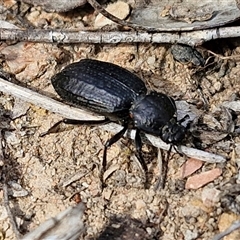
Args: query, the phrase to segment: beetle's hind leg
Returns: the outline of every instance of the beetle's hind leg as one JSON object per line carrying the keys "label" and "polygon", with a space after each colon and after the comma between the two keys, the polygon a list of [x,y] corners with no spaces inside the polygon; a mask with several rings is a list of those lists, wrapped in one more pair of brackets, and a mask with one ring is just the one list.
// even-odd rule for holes
{"label": "beetle's hind leg", "polygon": [[41,137],[45,136],[49,134],[58,132],[58,131],[60,127],[61,123],[67,124],[78,125],[87,125],[92,126],[106,124],[110,122],[111,122],[108,118],[101,120],[82,120],[70,119],[64,118],[56,123],[45,132],[40,134],[40,138]]}
{"label": "beetle's hind leg", "polygon": [[68,119],[63,119],[62,122],[66,124],[79,125],[87,125],[91,126],[100,125],[112,122],[107,118],[106,119],[100,120],[84,120]]}
{"label": "beetle's hind leg", "polygon": [[40,136],[41,137],[43,137],[49,134],[58,132],[58,131],[60,127],[60,124],[64,121],[62,120],[61,120],[56,123],[45,132],[41,133]]}

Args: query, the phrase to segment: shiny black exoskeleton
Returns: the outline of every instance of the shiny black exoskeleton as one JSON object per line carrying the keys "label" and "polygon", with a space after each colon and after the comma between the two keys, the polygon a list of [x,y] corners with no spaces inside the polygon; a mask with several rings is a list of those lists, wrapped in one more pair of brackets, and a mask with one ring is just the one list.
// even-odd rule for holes
{"label": "shiny black exoskeleton", "polygon": [[64,123],[83,124],[97,124],[112,121],[119,122],[123,125],[123,129],[105,143],[103,162],[103,168],[105,171],[107,148],[120,139],[129,128],[136,128],[135,142],[139,160],[146,172],[147,169],[141,154],[141,149],[142,145],[141,141],[140,132],[149,133],[159,137],[165,142],[174,145],[179,145],[185,137],[186,128],[177,121],[176,112],[176,106],[174,100],[170,97],[162,93],[153,92],[147,93],[147,89],[143,81],[138,77],[129,71],[111,63],[88,59],[83,59],[81,61],[71,64],[66,67],[59,73],[54,76],[51,81],[54,88],[63,100],[74,104],[80,107],[105,116],[107,120],[93,122],[79,121],[66,119]]}

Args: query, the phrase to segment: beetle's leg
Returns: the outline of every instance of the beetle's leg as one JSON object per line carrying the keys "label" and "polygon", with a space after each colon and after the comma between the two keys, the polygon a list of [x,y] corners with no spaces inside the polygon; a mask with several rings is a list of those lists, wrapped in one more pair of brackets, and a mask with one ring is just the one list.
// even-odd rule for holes
{"label": "beetle's leg", "polygon": [[59,127],[61,123],[76,125],[89,125],[93,126],[96,125],[100,125],[105,124],[110,122],[110,120],[106,118],[107,119],[101,120],[82,120],[68,119],[64,119],[59,121],[52,126],[49,130],[45,132],[40,134],[40,137],[42,137],[51,133],[55,133],[58,132]]}
{"label": "beetle's leg", "polygon": [[56,133],[59,129],[60,124],[64,121],[62,120],[61,120],[56,123],[45,132],[41,133],[40,136],[40,137],[44,137],[44,136],[49,134],[52,133]]}
{"label": "beetle's leg", "polygon": [[176,151],[175,147],[177,146],[171,144],[169,150],[167,151],[167,155],[165,159],[163,159],[161,149],[158,149],[158,159],[159,175],[158,179],[154,188],[155,191],[160,190],[165,188],[165,186],[168,170],[168,163],[170,158],[170,154],[173,147]]}
{"label": "beetle's leg", "polygon": [[61,121],[66,124],[79,125],[91,125],[89,126],[100,125],[105,124],[111,122],[108,118],[101,120],[82,120],[70,119],[66,119],[66,118]]}
{"label": "beetle's leg", "polygon": [[147,166],[143,158],[142,153],[142,142],[140,134],[140,130],[138,128],[136,131],[135,139],[135,143],[137,154],[138,161],[139,161],[144,171],[145,177],[145,184],[147,181],[147,170],[148,172]]}
{"label": "beetle's leg", "polygon": [[103,184],[103,175],[106,170],[107,160],[107,149],[121,138],[122,138],[124,134],[127,130],[128,128],[128,124],[125,124],[122,130],[116,134],[105,143],[104,147],[103,158],[102,166],[101,179]]}

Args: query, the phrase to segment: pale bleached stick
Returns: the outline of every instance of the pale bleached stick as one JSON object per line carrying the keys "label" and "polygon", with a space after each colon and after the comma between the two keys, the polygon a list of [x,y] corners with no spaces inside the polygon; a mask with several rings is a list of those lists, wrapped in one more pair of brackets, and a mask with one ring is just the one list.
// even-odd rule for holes
{"label": "pale bleached stick", "polygon": [[[180,151],[189,157],[198,159],[206,162],[213,163],[218,163],[225,162],[226,158],[223,156],[204,151],[184,146],[179,146]],[[169,150],[170,146],[170,145],[162,141],[159,137],[153,136],[149,134],[145,134],[145,135],[152,145],[158,148],[164,149],[165,150]],[[110,124],[104,125],[100,128],[113,132],[118,132],[123,128],[120,125],[113,123]],[[126,134],[129,138],[134,139],[135,139],[135,130],[131,130]],[[171,152],[176,152],[173,147]]]}
{"label": "pale bleached stick", "polygon": [[85,207],[83,203],[80,203],[74,207],[70,207],[56,216],[52,218],[49,219],[43,223],[37,228],[24,236],[21,240],[28,240],[32,239],[36,240],[49,239],[56,239],[67,240],[71,239],[74,240],[79,239],[79,237],[84,231],[85,230],[84,225],[82,218],[84,213]]}
{"label": "pale bleached stick", "polygon": [[[105,118],[102,116],[95,116],[90,113],[77,108],[72,107],[62,103],[40,94],[36,92],[17,85],[0,78],[0,91],[14,96],[28,102],[58,114],[66,118],[82,120],[101,120]],[[183,153],[190,157],[196,158],[204,161],[213,163],[220,162],[224,162],[226,161],[225,157],[196,149],[183,146],[179,147]],[[149,140],[153,146],[167,150],[168,150],[170,146],[164,142],[158,137],[153,136],[148,134],[145,135]],[[109,123],[100,127],[106,130],[116,133],[121,130],[122,126],[114,123]],[[132,130],[127,133],[127,136],[134,140],[135,137],[135,130]]]}
{"label": "pale bleached stick", "polygon": [[26,88],[22,87],[0,78],[0,91],[9,94],[28,102],[58,114],[66,118],[76,119],[87,120],[101,120],[105,118],[101,116],[97,116],[93,114],[77,108],[67,105],[48,97]]}
{"label": "pale bleached stick", "polygon": [[[223,239],[223,238],[231,233],[236,230],[240,228],[240,221],[238,220],[236,221],[234,221],[231,226],[221,233],[218,234],[214,236],[215,237],[211,240],[219,240]],[[230,237],[229,239],[231,239]]]}
{"label": "pale bleached stick", "polygon": [[223,105],[224,107],[229,108],[237,112],[240,112],[240,100],[235,100],[237,101],[224,102]]}
{"label": "pale bleached stick", "polygon": [[177,43],[186,44],[192,46],[196,46],[201,45],[205,42],[216,39],[225,38],[234,38],[240,36],[240,26],[235,26],[233,27],[225,27],[185,32],[181,32],[181,34],[178,32],[143,32],[129,31],[131,32],[108,32],[76,30],[71,30],[63,29],[59,30],[43,29],[10,29],[0,28],[0,40],[28,41],[34,42],[63,43],[110,43],[112,44],[121,43],[173,43],[171,44]]}

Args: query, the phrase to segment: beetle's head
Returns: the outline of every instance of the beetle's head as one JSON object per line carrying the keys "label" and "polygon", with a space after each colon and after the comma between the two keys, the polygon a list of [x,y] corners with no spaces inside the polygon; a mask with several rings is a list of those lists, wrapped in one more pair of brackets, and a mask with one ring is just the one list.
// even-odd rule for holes
{"label": "beetle's head", "polygon": [[161,137],[164,142],[169,143],[174,145],[178,145],[184,140],[186,133],[186,128],[179,123],[175,118],[172,118],[162,129],[161,133]]}

